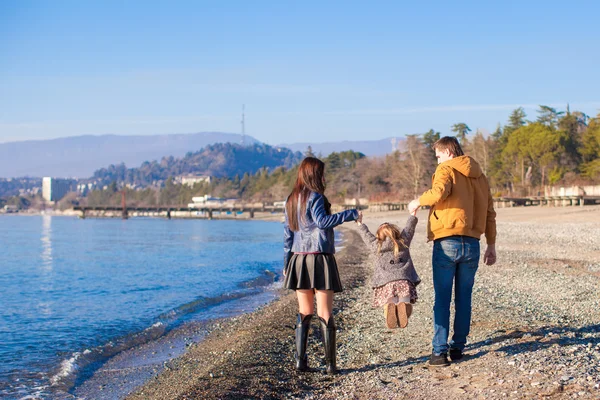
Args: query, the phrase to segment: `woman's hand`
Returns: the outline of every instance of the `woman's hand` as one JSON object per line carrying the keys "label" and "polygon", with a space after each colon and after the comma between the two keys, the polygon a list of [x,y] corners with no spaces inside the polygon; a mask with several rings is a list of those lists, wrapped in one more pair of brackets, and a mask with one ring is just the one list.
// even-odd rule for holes
{"label": "woman's hand", "polygon": [[358,213],[358,217],[355,222],[356,222],[358,226],[362,225],[362,223],[363,213],[359,211]]}

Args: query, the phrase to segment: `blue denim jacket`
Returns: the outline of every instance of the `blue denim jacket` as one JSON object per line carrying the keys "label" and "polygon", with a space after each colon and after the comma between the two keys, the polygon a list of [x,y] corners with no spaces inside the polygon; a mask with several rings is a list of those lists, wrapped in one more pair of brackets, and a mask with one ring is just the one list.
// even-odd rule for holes
{"label": "blue denim jacket", "polygon": [[308,199],[305,212],[303,218],[299,218],[299,231],[295,232],[289,228],[287,211],[285,216],[284,237],[284,268],[286,267],[291,256],[294,252],[311,253],[335,253],[334,232],[333,228],[347,221],[355,221],[358,217],[358,211],[355,209],[345,211],[330,215],[326,215],[324,196],[315,192],[311,192]]}

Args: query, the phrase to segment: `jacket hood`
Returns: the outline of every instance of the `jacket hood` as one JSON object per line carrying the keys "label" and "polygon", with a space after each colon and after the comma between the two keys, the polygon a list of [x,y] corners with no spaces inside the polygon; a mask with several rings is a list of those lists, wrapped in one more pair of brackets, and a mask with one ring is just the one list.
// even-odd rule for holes
{"label": "jacket hood", "polygon": [[479,164],[472,157],[468,156],[460,156],[451,159],[443,163],[443,164],[451,167],[459,172],[465,176],[471,178],[476,178],[480,177],[483,173]]}

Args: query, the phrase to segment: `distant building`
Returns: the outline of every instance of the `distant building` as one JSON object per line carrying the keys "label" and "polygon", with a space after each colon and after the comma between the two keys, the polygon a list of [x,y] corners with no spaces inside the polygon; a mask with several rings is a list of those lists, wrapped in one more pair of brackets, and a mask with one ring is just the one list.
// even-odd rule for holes
{"label": "distant building", "polygon": [[192,200],[193,203],[189,203],[188,206],[190,208],[198,208],[209,207],[222,206],[233,207],[237,200],[238,199],[228,199],[218,198],[212,197],[208,195],[203,195],[205,196],[193,197]]}
{"label": "distant building", "polygon": [[90,191],[95,189],[97,184],[93,183],[79,183],[81,184],[77,184],[76,188],[77,192],[81,194],[83,196],[87,196]]}
{"label": "distant building", "polygon": [[185,175],[187,176],[180,176],[176,179],[183,185],[185,185],[192,186],[197,183],[210,183],[211,181],[211,177],[209,176]]}
{"label": "distant building", "polygon": [[72,182],[71,180],[53,178],[51,177],[44,177],[42,181],[42,195],[45,200],[51,202],[59,201],[71,190]]}
{"label": "distant building", "polygon": [[345,198],[344,200],[344,204],[347,205],[357,206],[360,205],[368,205],[369,203],[369,199],[367,198]]}

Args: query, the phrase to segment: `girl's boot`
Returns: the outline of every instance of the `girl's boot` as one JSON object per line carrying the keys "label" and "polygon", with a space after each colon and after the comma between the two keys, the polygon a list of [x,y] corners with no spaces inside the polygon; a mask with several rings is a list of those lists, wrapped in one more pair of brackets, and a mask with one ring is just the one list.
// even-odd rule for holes
{"label": "girl's boot", "polygon": [[325,321],[323,318],[319,317],[320,321],[320,325],[324,348],[327,373],[332,375],[337,373],[336,362],[336,329],[333,316],[330,316],[328,321]]}
{"label": "girl's boot", "polygon": [[302,314],[298,313],[297,316],[297,322],[295,331],[296,339],[296,352],[295,356],[296,364],[296,369],[299,371],[305,371],[309,370],[308,365],[306,352],[307,346],[308,335],[310,327],[310,323],[313,315],[306,315],[303,319]]}
{"label": "girl's boot", "polygon": [[408,324],[409,318],[411,316],[412,312],[412,304],[407,302],[402,302],[396,305],[397,318],[398,316],[398,321],[400,328],[406,328]]}

